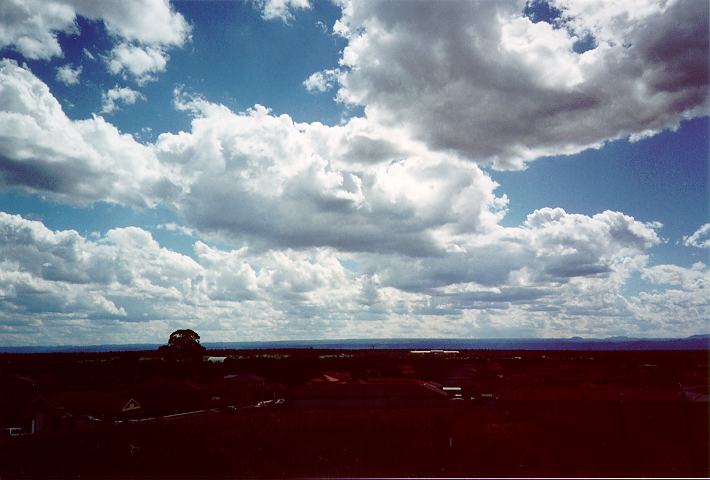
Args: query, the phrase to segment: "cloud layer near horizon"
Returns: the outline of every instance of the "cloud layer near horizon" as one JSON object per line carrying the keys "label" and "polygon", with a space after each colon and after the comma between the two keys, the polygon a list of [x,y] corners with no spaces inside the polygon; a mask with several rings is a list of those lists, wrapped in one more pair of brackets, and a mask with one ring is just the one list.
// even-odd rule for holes
{"label": "cloud layer near horizon", "polygon": [[[208,334],[239,325],[238,333],[223,338],[309,338],[316,327],[324,338],[359,335],[400,336],[413,328],[432,336],[496,336],[536,332],[544,334],[615,334],[622,330],[632,334],[676,335],[698,331],[709,309],[702,295],[708,280],[708,269],[700,263],[688,269],[672,265],[647,266],[643,251],[659,240],[652,227],[613,211],[589,217],[546,209],[534,212],[521,228],[498,230],[468,252],[412,261],[400,256],[340,253],[332,248],[256,251],[246,248],[225,251],[196,240],[192,257],[161,247],[147,230],[136,227],[116,228],[99,237],[86,238],[73,231],[50,231],[40,222],[0,213],[0,330],[13,343],[28,343],[34,336],[41,342],[56,343],[70,328],[75,341],[90,339],[99,328],[113,332],[105,341],[122,342],[140,341],[147,331],[161,331],[175,322],[191,325]],[[663,292],[644,292],[625,299],[619,292],[629,274],[639,272],[653,283],[673,286]],[[686,318],[680,326],[669,314],[687,310],[689,304],[698,311],[696,320]]]}

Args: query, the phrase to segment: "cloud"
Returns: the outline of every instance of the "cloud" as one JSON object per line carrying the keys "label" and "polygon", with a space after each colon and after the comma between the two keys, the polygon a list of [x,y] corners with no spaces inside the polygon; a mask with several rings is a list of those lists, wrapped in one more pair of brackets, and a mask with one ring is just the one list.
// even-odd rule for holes
{"label": "cloud", "polygon": [[[110,53],[105,59],[109,71],[114,74],[125,73],[131,75],[140,86],[147,82],[157,80],[156,74],[165,71],[168,59],[168,55],[159,47],[146,47],[121,43],[113,48]],[[123,78],[128,78],[125,74]]]}
{"label": "cloud", "polygon": [[197,237],[199,233],[194,230],[186,226],[177,224],[173,222],[168,223],[155,225],[157,229],[163,230],[171,232],[177,232],[183,235],[190,237]]}
{"label": "cloud", "polygon": [[[367,120],[355,118],[343,125],[330,127],[317,123],[296,123],[287,115],[274,116],[261,105],[237,114],[223,106],[177,93],[176,106],[194,114],[190,132],[160,134],[155,144],[142,145],[98,117],[81,121],[70,121],[43,84],[27,70],[5,60],[0,79],[0,104],[5,105],[4,117],[20,120],[5,144],[3,173],[6,183],[31,190],[75,197],[73,201],[112,201],[128,205],[164,203],[177,209],[194,229],[218,235],[235,245],[245,242],[267,249],[329,247],[345,252],[388,253],[414,257],[455,258],[449,255],[488,247],[483,239],[498,235],[501,243],[513,245],[526,242],[539,251],[535,257],[547,258],[545,274],[555,279],[608,272],[610,257],[601,254],[608,248],[622,253],[644,249],[658,242],[653,225],[644,225],[621,213],[607,212],[591,217],[568,214],[560,209],[541,209],[530,215],[521,229],[504,231],[497,225],[505,212],[507,198],[495,194],[497,184],[477,166],[452,154],[434,152],[395,130],[374,128]],[[114,88],[106,97],[110,100],[138,98],[136,92]],[[44,144],[42,138],[67,138],[61,146]],[[27,156],[29,151],[51,152],[51,164],[38,154]],[[587,243],[574,244],[573,239],[584,237]],[[37,180],[52,174],[52,182]],[[39,175],[22,175],[31,170]],[[564,237],[574,230],[576,237]]]}
{"label": "cloud", "polygon": [[310,92],[324,92],[331,89],[337,83],[340,71],[336,69],[327,69],[320,72],[316,72],[310,75],[303,83],[304,87]]}
{"label": "cloud", "polygon": [[47,59],[63,56],[57,37],[58,32],[80,34],[75,17],[80,16],[93,20],[102,21],[111,37],[117,42],[109,57],[109,69],[114,73],[125,71],[135,76],[140,83],[151,80],[157,72],[164,71],[167,60],[166,49],[180,47],[190,38],[191,27],[180,13],[173,10],[167,0],[134,0],[123,2],[88,2],[80,0],[8,0],[0,4],[0,47],[12,47],[29,59]]}
{"label": "cloud", "polygon": [[262,18],[266,20],[271,20],[278,19],[285,23],[290,22],[294,17],[294,11],[301,9],[311,9],[310,0],[253,0],[254,5],[261,13]]}
{"label": "cloud", "polygon": [[329,245],[345,251],[396,251],[416,255],[443,252],[449,247],[447,238],[458,232],[483,230],[495,224],[503,213],[507,199],[494,195],[496,184],[476,166],[449,155],[431,153],[414,141],[400,141],[393,131],[376,131],[358,119],[337,127],[294,122],[288,115],[275,116],[259,105],[243,113],[234,113],[222,106],[178,97],[178,108],[192,109],[195,115],[190,132],[161,134],[154,146],[162,165],[182,180],[185,194],[177,202],[178,207],[192,225],[204,232],[218,233],[233,241],[252,241],[266,246],[303,248]]}
{"label": "cloud", "polygon": [[673,265],[657,265],[643,269],[641,273],[642,278],[654,284],[664,284],[668,285],[679,286],[687,290],[702,290],[706,288],[709,280],[707,268],[702,262],[697,262],[689,268]]}
{"label": "cloud", "polygon": [[172,9],[168,0],[133,0],[119,4],[111,2],[86,2],[79,0],[67,2],[76,5],[77,14],[92,19],[103,20],[110,35],[131,42],[135,42],[146,45],[159,45],[180,47],[189,39],[191,32],[191,27],[182,15]]}
{"label": "cloud", "polygon": [[83,67],[81,66],[74,68],[68,64],[57,68],[56,79],[67,86],[79,84],[79,77],[82,72]]}
{"label": "cloud", "polygon": [[710,301],[708,301],[707,289],[710,284],[710,272],[705,263],[697,262],[688,268],[675,265],[658,265],[645,268],[640,271],[643,279],[657,285],[665,286],[667,288],[641,292],[630,299],[637,317],[643,319],[653,319],[644,323],[644,327],[652,331],[656,327],[668,332],[667,336],[673,336],[673,329],[706,333],[710,332]]}
{"label": "cloud", "polygon": [[[689,269],[673,266],[646,267],[642,250],[653,237],[653,229],[617,214],[605,213],[593,218],[556,212],[535,213],[546,220],[517,229],[502,229],[498,236],[486,238],[487,249],[452,254],[449,263],[468,263],[456,279],[428,275],[421,263],[402,259],[398,279],[393,272],[392,256],[378,255],[383,265],[368,273],[373,254],[343,254],[331,248],[287,249],[260,251],[246,247],[228,251],[195,241],[193,258],[160,246],[150,233],[138,227],[117,228],[88,239],[71,230],[55,231],[38,222],[0,212],[0,329],[12,343],[56,343],[127,342],[163,341],[167,334],[182,324],[196,328],[207,341],[247,339],[414,336],[509,336],[515,333],[562,336],[573,333],[589,335],[629,334],[676,335],[695,333],[707,323],[708,303],[702,294],[707,282],[707,266],[698,264]],[[548,258],[539,259],[539,247],[528,238],[543,237],[549,247],[551,231],[573,222],[585,228],[578,239],[572,230],[560,236],[559,242],[569,249],[596,240],[600,259],[608,263],[608,272],[590,274],[579,272],[574,277],[552,278],[547,273]],[[619,292],[632,271],[641,271],[644,278],[673,283],[675,289],[662,292],[643,292],[626,300]],[[496,264],[486,260],[493,253],[502,256],[516,254],[505,275],[486,277],[485,269]],[[401,285],[401,279],[423,274],[430,280],[426,290],[408,290]],[[522,255],[509,245],[520,235],[529,237],[519,243]],[[620,227],[634,234],[617,235]]]}
{"label": "cloud", "polygon": [[[626,271],[630,262],[639,267],[644,251],[660,242],[654,225],[644,224],[622,213],[608,211],[592,216],[569,214],[561,209],[544,208],[531,213],[522,226],[514,228],[497,228],[483,234],[459,237],[458,250],[451,250],[445,255],[412,259],[394,256],[362,257],[361,268],[366,272],[377,273],[382,283],[408,291],[446,294],[457,293],[484,293],[492,300],[491,289],[507,285],[516,289],[506,291],[519,299],[518,295],[544,296],[544,292],[537,287],[549,289],[576,279],[608,278],[618,271]],[[498,301],[511,301],[507,296],[497,292]],[[458,284],[463,289],[445,290]]]}
{"label": "cloud", "polygon": [[[339,100],[363,106],[369,120],[384,125],[406,125],[412,135],[423,139],[431,149],[457,152],[463,158],[500,169],[522,169],[525,162],[546,155],[572,154],[620,138],[639,139],[665,129],[675,129],[683,119],[708,114],[708,3],[691,1],[610,3],[609,8],[588,7],[582,2],[551,2],[563,12],[557,23],[534,22],[523,14],[520,2],[451,1],[442,4],[426,2],[359,1],[346,4],[334,30],[349,41],[340,61]],[[596,46],[582,53],[575,52],[575,44],[592,34]]]}
{"label": "cloud", "polygon": [[55,2],[40,0],[10,0],[0,3],[0,17],[2,24],[0,31],[0,47],[13,47],[28,59],[48,59],[55,56],[61,56],[62,52],[56,36],[57,31],[68,32],[77,30],[74,21],[76,14],[73,7],[63,2]]}
{"label": "cloud", "polygon": [[0,60],[0,181],[4,186],[48,196],[53,199],[76,204],[83,204],[104,201],[136,206],[154,205],[159,198],[167,199],[175,187],[163,172],[151,148],[138,143],[131,135],[122,133],[115,127],[98,116],[83,120],[70,120],[44,83],[35,77],[31,72],[12,61]]}
{"label": "cloud", "polygon": [[[209,324],[226,315],[232,328],[239,328],[241,336],[275,335],[285,324],[296,323],[300,314],[322,315],[324,311],[336,313],[357,291],[352,278],[331,252],[316,250],[308,252],[285,251],[252,255],[245,249],[228,251],[215,249],[199,241],[194,244],[195,259],[161,247],[147,231],[134,227],[113,229],[93,239],[84,238],[74,231],[51,231],[39,222],[0,212],[0,329],[11,335],[16,325],[34,333],[57,334],[71,321],[74,327],[71,334],[64,333],[50,343],[72,342],[71,335],[99,328],[105,340],[122,329],[116,323],[162,324],[163,336],[177,324]],[[147,341],[137,337],[132,341]]]}
{"label": "cloud", "polygon": [[701,248],[710,248],[710,222],[709,224],[705,224],[700,227],[692,234],[688,236],[683,236],[683,244],[686,246]]}
{"label": "cloud", "polygon": [[101,113],[112,113],[119,108],[118,104],[127,105],[133,105],[138,100],[145,100],[145,97],[139,92],[126,87],[117,87],[112,88],[102,94],[102,104]]}
{"label": "cloud", "polygon": [[[574,214],[558,208],[538,208],[518,227],[502,227],[508,198],[496,194],[497,185],[483,169],[455,151],[436,151],[402,127],[378,125],[369,118],[354,118],[338,126],[298,122],[258,105],[241,113],[176,90],[175,107],[193,117],[188,131],[161,134],[154,143],[142,144],[98,116],[83,120],[69,120],[45,84],[13,61],[0,61],[0,177],[5,186],[76,204],[111,202],[138,208],[160,205],[174,210],[181,221],[163,228],[196,236],[192,257],[163,247],[144,228],[118,228],[87,238],[74,231],[56,231],[18,216],[0,214],[0,331],[13,343],[89,343],[92,337],[104,342],[161,341],[178,326],[195,327],[206,340],[412,336],[611,335],[617,334],[672,335],[693,334],[707,324],[706,267],[648,266],[648,250],[660,243],[658,223],[643,223],[621,212],[606,211],[593,215]],[[622,293],[634,271],[655,285],[671,285],[631,295]],[[219,248],[205,243],[217,240],[229,247]]]}

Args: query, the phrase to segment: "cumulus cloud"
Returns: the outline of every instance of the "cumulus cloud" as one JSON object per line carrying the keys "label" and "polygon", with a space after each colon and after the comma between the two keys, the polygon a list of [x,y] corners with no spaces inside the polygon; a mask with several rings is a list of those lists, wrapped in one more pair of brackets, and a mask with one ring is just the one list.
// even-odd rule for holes
{"label": "cumulus cloud", "polygon": [[[384,125],[406,125],[414,135],[424,139],[431,148],[457,152],[467,159],[501,169],[521,169],[525,162],[545,155],[570,154],[620,138],[638,139],[668,128],[676,128],[682,119],[708,114],[708,3],[692,1],[610,3],[607,8],[563,0],[551,2],[563,13],[555,23],[534,22],[523,14],[521,2],[477,2],[465,0],[440,3],[424,2],[362,1],[347,3],[334,29],[349,41],[342,53],[338,97],[341,101],[364,106],[368,119]],[[595,47],[578,54],[574,44],[592,35]]]}
{"label": "cumulus cloud", "polygon": [[[572,214],[558,208],[538,208],[518,227],[501,227],[508,199],[496,193],[497,184],[476,164],[458,152],[434,150],[404,127],[381,125],[368,118],[354,118],[339,126],[297,122],[259,105],[240,113],[177,90],[174,107],[192,116],[189,131],[161,134],[154,143],[141,144],[98,116],[83,120],[69,120],[45,84],[11,60],[0,61],[0,177],[4,185],[74,203],[111,202],[140,207],[161,204],[173,209],[186,224],[165,224],[162,228],[198,237],[191,257],[160,246],[148,231],[137,227],[117,228],[88,239],[73,231],[56,231],[18,216],[0,214],[0,331],[16,343],[42,342],[37,332],[78,332],[88,338],[99,332],[104,341],[159,341],[180,324],[197,328],[206,339],[401,336],[466,336],[664,334],[691,334],[707,324],[706,267],[648,266],[647,250],[660,243],[658,223],[644,223],[620,212],[606,211],[593,215]],[[672,285],[664,291],[644,291],[632,296],[621,294],[634,271],[653,284]],[[204,243],[216,239],[240,248],[222,249]],[[126,325],[142,321],[140,338]]]}
{"label": "cumulus cloud", "polygon": [[88,2],[80,0],[11,0],[0,3],[0,47],[12,47],[29,59],[47,59],[63,55],[56,36],[59,32],[80,34],[75,22],[77,16],[102,21],[108,32],[119,44],[111,51],[107,63],[111,73],[126,72],[132,75],[140,82],[151,80],[156,73],[164,70],[167,59],[165,51],[169,48],[182,46],[190,37],[191,28],[182,15],[172,9],[168,0],[133,0],[126,2]]}
{"label": "cumulus cloud", "polygon": [[[694,333],[707,322],[708,302],[701,296],[707,281],[707,268],[700,263],[689,269],[672,266],[646,267],[642,248],[654,239],[653,228],[610,211],[593,218],[548,211],[534,214],[545,218],[542,223],[503,231],[485,241],[489,248],[453,255],[449,263],[469,263],[455,278],[431,275],[419,264],[403,260],[394,274],[390,255],[378,257],[386,264],[369,271],[373,254],[342,254],[331,248],[287,249],[260,251],[246,247],[234,250],[219,249],[197,240],[192,257],[161,247],[148,231],[135,227],[117,228],[89,239],[72,230],[52,231],[40,222],[0,212],[0,330],[18,343],[34,343],[32,335],[49,335],[56,344],[95,334],[108,341],[162,341],[165,334],[180,325],[191,325],[210,339],[312,338],[315,333],[325,338],[404,335],[457,336],[497,336],[518,333],[563,336],[573,333],[591,335],[634,333],[673,334]],[[538,255],[542,247],[524,240],[518,254],[501,239],[522,235],[545,238],[544,244],[549,248],[551,229],[573,220],[587,232],[578,239],[569,231],[558,240],[567,249],[597,241],[600,259],[610,268],[604,272],[574,271],[574,276],[550,277],[545,266],[551,261]],[[677,285],[672,292],[644,292],[627,300],[618,292],[632,271],[641,271],[646,279]],[[430,280],[425,290],[404,287],[402,279],[423,274]],[[506,267],[496,267],[486,259],[492,252],[502,256],[514,254],[516,258]],[[663,315],[671,311],[687,315],[681,325]],[[488,267],[508,269],[495,279],[483,272]],[[129,328],[138,321],[140,328]]]}
{"label": "cumulus cloud", "polygon": [[310,92],[324,92],[331,89],[336,83],[340,74],[340,71],[336,69],[327,69],[320,72],[316,72],[310,75],[303,83],[304,87]]}
{"label": "cumulus cloud", "polygon": [[102,94],[102,104],[101,113],[112,113],[118,109],[120,105],[133,105],[139,100],[145,100],[145,97],[139,92],[126,87],[117,87],[112,88]]}
{"label": "cumulus cloud", "polygon": [[9,60],[0,60],[0,181],[4,186],[49,196],[57,200],[81,204],[104,201],[136,206],[154,205],[158,198],[166,198],[175,187],[164,174],[151,148],[138,143],[131,135],[122,133],[115,127],[98,116],[83,120],[70,120],[45,84],[26,69]]}
{"label": "cumulus cloud", "polygon": [[413,254],[434,254],[452,247],[447,240],[453,233],[487,229],[496,224],[505,207],[506,198],[494,195],[496,184],[476,166],[449,155],[431,153],[415,142],[399,142],[395,132],[373,130],[366,122],[354,120],[343,126],[329,127],[319,124],[296,123],[287,115],[274,116],[265,108],[258,105],[246,112],[234,113],[224,107],[199,100],[187,100],[178,96],[178,108],[192,109],[195,115],[190,132],[160,135],[155,145],[157,155],[163,165],[184,181],[183,190],[188,193],[179,200],[178,206],[189,222],[203,231],[280,247],[332,246],[346,251],[399,251]]}
{"label": "cumulus cloud", "polygon": [[157,229],[172,232],[177,232],[183,235],[190,237],[197,237],[198,233],[194,229],[187,227],[183,225],[180,225],[174,222],[163,224],[158,224],[156,227]]}
{"label": "cumulus cloud", "polygon": [[294,10],[305,9],[311,9],[310,0],[253,0],[253,2],[256,7],[261,13],[262,18],[266,20],[271,20],[278,19],[286,23],[294,19]]}
{"label": "cumulus cloud", "polygon": [[[331,252],[315,250],[308,252],[284,251],[253,255],[245,249],[229,251],[215,249],[199,241],[194,244],[195,259],[161,247],[147,231],[134,227],[112,229],[97,238],[86,239],[74,231],[51,231],[39,222],[0,212],[0,304],[0,324],[7,334],[13,332],[11,319],[20,319],[19,325],[25,330],[51,332],[65,321],[73,321],[76,333],[103,325],[104,329],[117,333],[116,323],[161,323],[164,331],[176,323],[209,323],[226,314],[232,329],[239,329],[241,338],[274,335],[284,325],[294,321],[294,312],[319,316],[330,309],[347,308],[348,297],[356,292],[352,277]],[[67,341],[66,336],[51,343]]]}
{"label": "cumulus cloud", "polygon": [[131,75],[140,86],[147,82],[156,80],[156,74],[165,70],[167,63],[168,57],[161,47],[148,47],[121,43],[112,49],[109,55],[105,60],[109,71],[114,74],[124,73],[124,79]]}
{"label": "cumulus cloud", "polygon": [[683,244],[686,246],[701,248],[710,248],[710,222],[709,224],[705,224],[700,227],[692,234],[688,236],[683,236]]}
{"label": "cumulus cloud", "polygon": [[83,67],[81,66],[74,68],[70,65],[67,64],[57,68],[56,79],[67,86],[74,85],[78,84],[80,75],[82,72]]}
{"label": "cumulus cloud", "polygon": [[675,265],[658,265],[645,268],[641,270],[642,278],[652,283],[667,288],[641,292],[630,299],[632,305],[638,318],[653,319],[643,325],[647,328],[657,328],[670,331],[675,328],[681,331],[694,330],[701,333],[710,333],[710,302],[708,298],[708,286],[710,286],[710,271],[704,262],[697,262],[688,268]]}
{"label": "cumulus cloud", "polygon": [[181,46],[188,40],[191,32],[191,27],[182,15],[172,9],[168,0],[133,0],[119,4],[111,2],[87,2],[79,0],[70,0],[69,3],[75,6],[77,14],[93,19],[102,20],[105,24],[109,34],[127,41],[150,45]]}
{"label": "cumulus cloud", "polygon": [[66,32],[76,31],[76,27],[74,22],[76,15],[74,8],[63,2],[51,2],[40,0],[10,0],[0,3],[0,18],[2,22],[2,28],[0,28],[0,47],[12,46],[28,59],[48,59],[52,57],[62,55],[61,48],[57,40],[57,32],[61,31]]}
{"label": "cumulus cloud", "polygon": [[701,262],[697,262],[689,268],[682,267],[677,265],[671,265],[667,264],[648,267],[642,270],[641,274],[644,279],[654,284],[664,284],[682,287],[687,290],[703,290],[708,286],[710,278],[705,264]]}
{"label": "cumulus cloud", "polygon": [[[453,154],[433,152],[394,129],[380,130],[364,119],[355,118],[343,125],[330,127],[317,123],[296,123],[287,115],[276,116],[260,105],[240,114],[221,106],[177,93],[176,106],[194,115],[190,132],[160,134],[155,144],[142,145],[98,117],[82,121],[70,121],[43,84],[27,70],[5,60],[0,79],[0,104],[6,105],[4,116],[22,121],[29,126],[6,135],[4,181],[27,189],[128,204],[162,201],[177,208],[194,228],[221,235],[235,244],[246,241],[265,248],[297,248],[330,247],[349,252],[394,253],[409,256],[439,257],[485,247],[485,235],[502,235],[501,242],[533,245],[548,257],[546,275],[561,278],[608,271],[609,258],[599,253],[607,249],[642,250],[658,242],[653,226],[644,225],[620,213],[607,212],[591,217],[570,215],[559,209],[542,209],[531,215],[519,230],[501,230],[498,224],[505,212],[507,198],[495,194],[497,184],[477,166]],[[560,248],[565,232],[585,237],[589,243]],[[137,92],[116,89],[106,99],[137,99]],[[21,175],[26,169],[54,175],[53,182],[38,183],[37,176]],[[66,152],[59,146],[42,144],[42,138],[57,137],[68,138]],[[52,152],[53,163],[47,164],[46,155],[27,156],[32,151]],[[46,135],[46,131],[58,131],[62,135]],[[608,238],[608,243],[600,246],[599,240]],[[534,238],[525,232],[539,232]]]}
{"label": "cumulus cloud", "polygon": [[[382,282],[404,290],[446,294],[465,293],[472,299],[507,301],[546,296],[545,290],[565,283],[574,278],[607,278],[620,271],[625,271],[630,260],[640,265],[644,251],[660,241],[655,229],[659,226],[641,223],[623,213],[607,211],[593,216],[570,214],[561,209],[544,208],[531,213],[520,228],[497,228],[485,234],[459,238],[459,249],[437,257],[424,257],[416,259],[376,256],[363,260],[363,269],[377,274]],[[490,290],[505,285],[515,288],[504,291]],[[453,291],[445,289],[458,285]]]}

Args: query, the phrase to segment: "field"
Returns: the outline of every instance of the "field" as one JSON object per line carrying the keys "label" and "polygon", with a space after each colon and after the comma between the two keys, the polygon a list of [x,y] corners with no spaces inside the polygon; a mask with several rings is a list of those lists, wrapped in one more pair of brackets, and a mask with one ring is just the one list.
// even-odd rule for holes
{"label": "field", "polygon": [[[3,377],[20,376],[52,379],[42,393],[51,398],[52,389],[87,387],[113,389],[150,376],[188,377],[209,386],[233,372],[247,372],[269,379],[287,399],[284,407],[240,408],[236,413],[220,408],[207,408],[199,414],[64,426],[32,435],[0,439],[0,477],[5,478],[27,476],[70,477],[82,476],[159,477],[426,476],[709,476],[708,399],[691,393],[707,392],[708,352],[533,352],[475,351],[444,354],[415,355],[405,351],[369,351],[215,352],[235,359],[221,364],[169,365],[151,353],[2,356]],[[348,373],[350,383],[372,378],[414,377],[443,385],[459,382],[465,399],[444,401],[434,406],[373,408],[297,408],[288,396],[294,387],[306,384],[324,372]]]}

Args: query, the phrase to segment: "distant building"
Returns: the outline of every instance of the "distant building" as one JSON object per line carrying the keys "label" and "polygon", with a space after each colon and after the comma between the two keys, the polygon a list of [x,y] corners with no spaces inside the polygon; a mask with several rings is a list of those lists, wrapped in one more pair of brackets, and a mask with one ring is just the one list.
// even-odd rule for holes
{"label": "distant building", "polygon": [[258,375],[250,373],[237,373],[226,375],[218,382],[212,386],[212,401],[217,403],[235,405],[251,403],[259,400],[272,399],[282,395],[283,387],[277,384],[270,383],[267,379]]}
{"label": "distant building", "polygon": [[297,408],[375,408],[398,407],[418,407],[441,406],[449,401],[448,395],[438,387],[428,382],[412,379],[373,379],[353,382],[338,382],[322,385],[310,385],[294,388],[291,392],[291,404]]}
{"label": "distant building", "polygon": [[44,397],[39,394],[38,383],[35,379],[24,376],[9,375],[11,376],[0,376],[0,428],[18,428],[24,433],[37,433],[41,431],[58,427],[62,416],[63,412]]}
{"label": "distant building", "polygon": [[312,385],[325,384],[329,384],[333,383],[350,381],[352,379],[352,375],[350,372],[330,371],[326,371],[315,377],[308,382]]}
{"label": "distant building", "polygon": [[24,433],[33,434],[52,429],[58,428],[61,424],[63,412],[44,398],[40,396],[36,396],[21,405],[16,405],[3,422],[3,427],[20,427]]}
{"label": "distant building", "polygon": [[505,402],[572,403],[576,402],[603,403],[637,403],[660,402],[678,402],[681,398],[680,393],[673,389],[646,388],[632,387],[621,385],[598,385],[589,383],[578,385],[547,385],[543,384],[509,385],[498,390],[501,401]]}
{"label": "distant building", "polygon": [[457,354],[461,353],[457,350],[448,350],[436,349],[432,349],[430,350],[411,350],[410,353],[413,354],[422,354],[451,355]]}
{"label": "distant building", "polygon": [[62,411],[42,397],[36,397],[27,405],[21,411],[21,415],[24,417],[25,421],[29,420],[29,433],[33,434],[56,428],[61,425]]}

